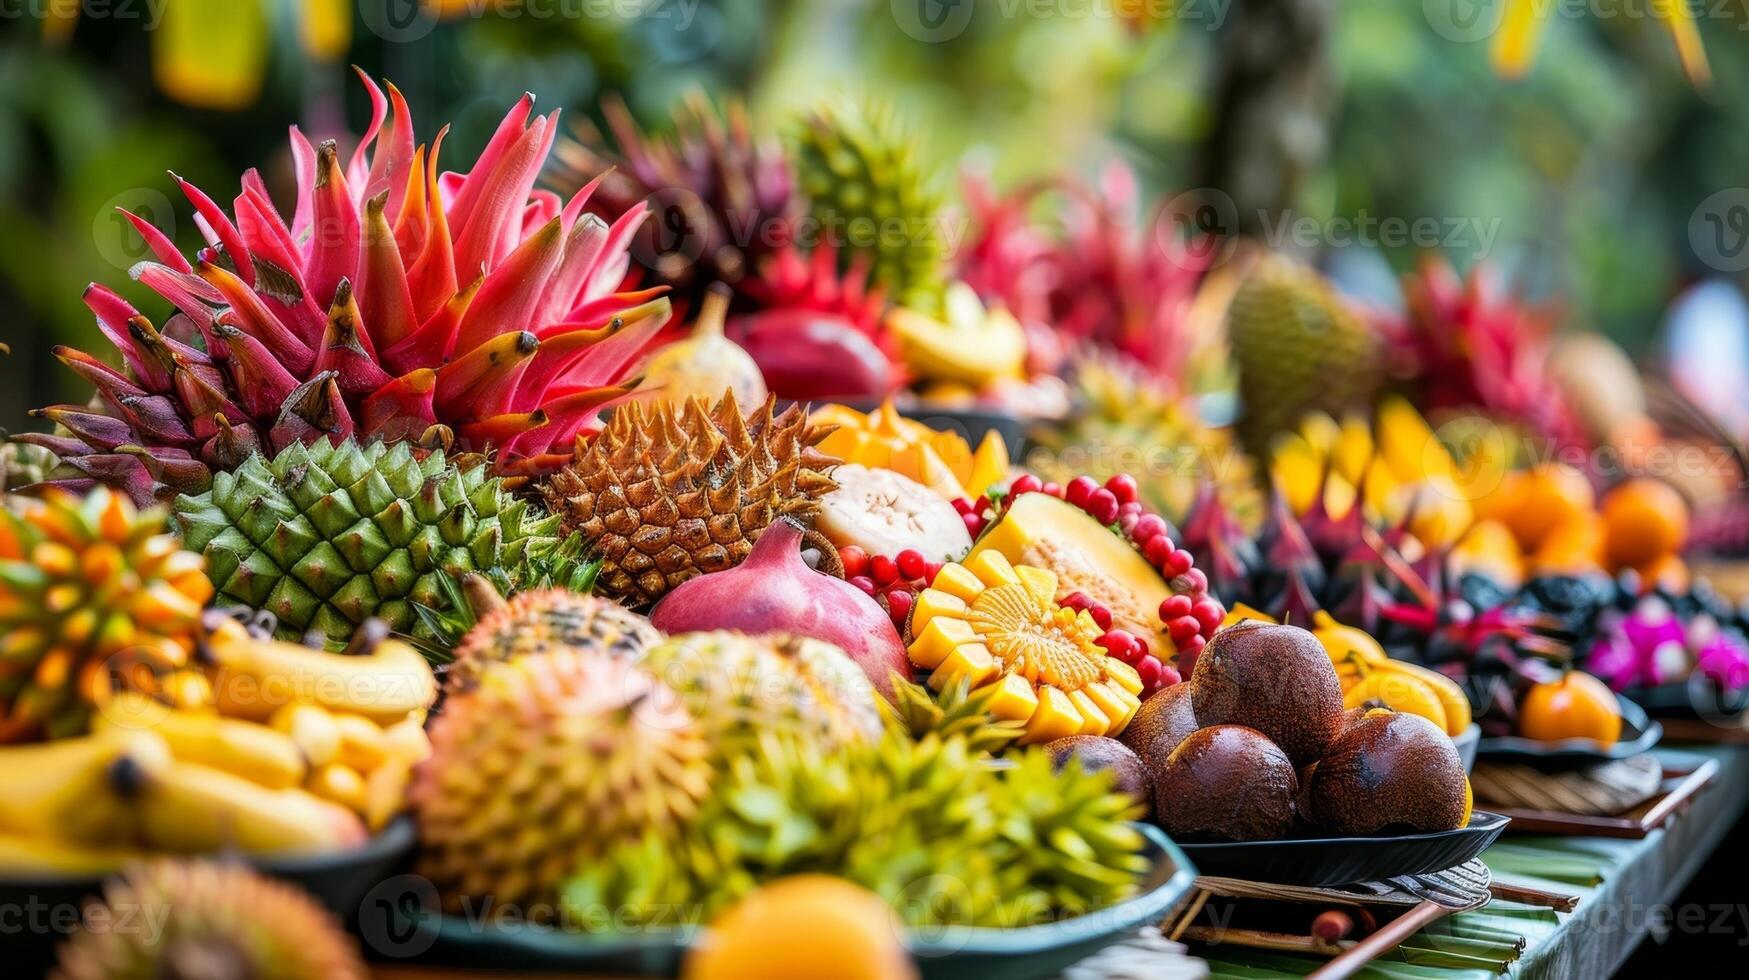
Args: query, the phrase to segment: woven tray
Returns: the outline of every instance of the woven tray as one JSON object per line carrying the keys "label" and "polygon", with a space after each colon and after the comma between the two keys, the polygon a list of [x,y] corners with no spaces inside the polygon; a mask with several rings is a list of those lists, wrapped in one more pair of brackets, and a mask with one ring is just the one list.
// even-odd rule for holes
{"label": "woven tray", "polygon": [[1499,812],[1512,817],[1511,827],[1516,832],[1629,839],[1644,838],[1686,807],[1692,799],[1716,778],[1719,768],[1718,760],[1706,759],[1693,764],[1674,764],[1660,768],[1658,790],[1650,798],[1622,813],[1613,815],[1590,815],[1546,810],[1499,808]]}
{"label": "woven tray", "polygon": [[1477,804],[1502,812],[1506,810],[1548,812],[1594,816],[1615,816],[1640,805],[1660,792],[1663,777],[1661,764],[1649,753],[1622,760],[1604,762],[1575,769],[1555,772],[1543,771],[1524,764],[1481,761],[1470,776]]}

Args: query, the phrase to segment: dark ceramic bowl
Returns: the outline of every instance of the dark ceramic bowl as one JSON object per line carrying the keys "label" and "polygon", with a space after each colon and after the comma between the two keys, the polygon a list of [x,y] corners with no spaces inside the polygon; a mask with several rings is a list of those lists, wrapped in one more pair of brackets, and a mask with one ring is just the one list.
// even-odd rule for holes
{"label": "dark ceramic bowl", "polygon": [[[247,859],[250,866],[302,889],[350,926],[370,890],[402,869],[410,857],[416,838],[411,818],[402,816],[358,848],[329,853],[277,857],[267,856]],[[16,908],[29,917],[19,929],[0,929],[0,954],[8,968],[23,971],[10,975],[25,976],[41,974],[52,963],[58,943],[76,926],[85,901],[100,897],[107,875],[8,877],[0,874],[0,908]]]}
{"label": "dark ceramic bowl", "polygon": [[1480,739],[1478,754],[1481,759],[1530,765],[1569,767],[1626,759],[1645,753],[1655,747],[1664,735],[1662,725],[1649,717],[1645,709],[1628,698],[1617,694],[1623,721],[1621,738],[1615,743],[1606,747],[1591,739],[1570,739],[1553,742],[1544,742],[1517,736],[1491,736]]}
{"label": "dark ceramic bowl", "polygon": [[[1012,929],[948,928],[924,934],[913,930],[905,940],[924,980],[967,980],[989,978],[1020,980],[1049,977],[1146,924],[1159,922],[1188,893],[1197,873],[1180,850],[1158,827],[1136,824],[1146,838],[1151,868],[1137,897],[1097,913],[1053,923]],[[696,927],[656,930],[639,934],[584,934],[525,924],[491,923],[435,912],[435,903],[409,909],[403,903],[397,923],[363,923],[367,943],[384,927],[399,934],[399,947],[391,954],[454,967],[649,976],[675,976],[685,954],[701,931]]]}
{"label": "dark ceramic bowl", "polygon": [[1428,874],[1459,866],[1478,856],[1499,837],[1509,821],[1501,815],[1476,810],[1467,827],[1442,832],[1379,837],[1301,838],[1267,841],[1184,844],[1180,847],[1204,875],[1290,885],[1329,887],[1410,875]]}

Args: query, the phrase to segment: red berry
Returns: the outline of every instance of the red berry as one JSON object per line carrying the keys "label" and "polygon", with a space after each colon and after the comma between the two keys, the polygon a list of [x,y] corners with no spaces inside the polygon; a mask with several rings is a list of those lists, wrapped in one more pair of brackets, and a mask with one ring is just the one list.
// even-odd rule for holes
{"label": "red berry", "polygon": [[1133,665],[1145,689],[1151,689],[1160,685],[1163,679],[1162,663],[1157,659],[1152,657],[1144,657]]}
{"label": "red berry", "polygon": [[1178,642],[1179,653],[1186,657],[1193,658],[1200,655],[1206,644],[1206,638],[1200,635],[1195,635],[1182,642]]}
{"label": "red berry", "polygon": [[858,575],[847,579],[851,584],[862,591],[872,596],[876,589],[875,583],[866,575]]}
{"label": "red berry", "polygon": [[952,500],[952,507],[961,515],[975,511],[975,506],[969,498],[963,497],[959,497]]}
{"label": "red berry", "polygon": [[865,574],[868,563],[866,554],[861,547],[852,545],[839,549],[839,557],[844,569],[845,577],[849,578]]}
{"label": "red berry", "polygon": [[896,564],[900,575],[907,580],[913,580],[923,576],[927,568],[927,561],[921,552],[914,549],[905,549],[896,556]]}
{"label": "red berry", "polygon": [[944,565],[942,562],[937,562],[931,561],[926,563],[926,569],[923,577],[925,584],[933,583],[940,573]]}
{"label": "red berry", "polygon": [[1102,524],[1110,524],[1117,518],[1119,505],[1116,499],[1108,489],[1100,488],[1094,491],[1087,504],[1085,509],[1095,520]]}
{"label": "red berry", "polygon": [[1089,614],[1102,630],[1110,630],[1112,625],[1112,615],[1108,607],[1095,603],[1090,603],[1088,610]]}
{"label": "red berry", "polygon": [[1124,506],[1120,506],[1116,521],[1121,532],[1127,537],[1133,537],[1133,531],[1141,515],[1138,510],[1129,510]]}
{"label": "red berry", "polygon": [[1063,498],[1065,492],[1062,485],[1055,482],[1046,482],[1040,487],[1040,491],[1047,495],[1059,498]]}
{"label": "red berry", "polygon": [[1060,606],[1072,609],[1078,612],[1088,610],[1093,604],[1093,600],[1085,593],[1078,590],[1067,595],[1059,602]]}
{"label": "red berry", "polygon": [[1129,474],[1121,473],[1113,476],[1105,484],[1105,488],[1112,492],[1122,505],[1136,501],[1138,497],[1138,486],[1136,480]]}
{"label": "red berry", "polygon": [[962,515],[962,519],[969,534],[972,538],[976,539],[983,529],[985,521],[981,515],[974,513],[967,513]]}
{"label": "red berry", "polygon": [[1181,645],[1200,634],[1201,626],[1193,616],[1186,615],[1173,619],[1166,624],[1169,635],[1175,644]]}
{"label": "red berry", "polygon": [[877,555],[869,558],[869,574],[876,584],[883,587],[889,586],[898,581],[899,571],[895,562],[891,557],[884,555]]}
{"label": "red berry", "polygon": [[1163,568],[1175,549],[1173,541],[1164,534],[1160,534],[1146,539],[1142,546],[1142,552],[1148,563],[1156,568]]}
{"label": "red berry", "polygon": [[1094,641],[1095,643],[1105,649],[1107,653],[1121,660],[1125,659],[1127,654],[1132,655],[1140,650],[1137,640],[1133,635],[1126,631],[1119,629],[1107,631]]}
{"label": "red berry", "polygon": [[1177,684],[1182,681],[1182,677],[1176,668],[1172,665],[1161,663],[1162,687],[1169,687]]}
{"label": "red berry", "polygon": [[1174,594],[1163,600],[1159,608],[1158,613],[1160,620],[1168,623],[1191,613],[1193,606],[1192,600],[1188,595]]}
{"label": "red berry", "polygon": [[902,588],[889,589],[885,594],[888,606],[889,614],[894,623],[902,627],[908,616],[914,603],[914,594]]}
{"label": "red berry", "polygon": [[1167,531],[1166,522],[1159,516],[1155,514],[1143,514],[1138,519],[1131,532],[1133,540],[1144,545],[1153,538],[1166,536]]}
{"label": "red berry", "polygon": [[1069,503],[1081,508],[1085,508],[1094,491],[1099,489],[1099,483],[1090,477],[1083,475],[1071,480],[1064,488],[1064,499]]}
{"label": "red berry", "polygon": [[1174,551],[1168,558],[1163,570],[1173,576],[1182,575],[1191,569],[1194,564],[1194,556],[1187,550],[1181,548]]}
{"label": "red berry", "polygon": [[1197,601],[1193,604],[1192,613],[1194,617],[1202,627],[1202,633],[1212,633],[1220,624],[1225,616],[1225,612],[1215,600],[1206,597]]}
{"label": "red berry", "polygon": [[1179,577],[1186,585],[1181,591],[1196,595],[1206,594],[1208,587],[1207,576],[1201,569],[1191,568]]}
{"label": "red berry", "polygon": [[1014,479],[1010,486],[1010,496],[1016,496],[1031,492],[1038,492],[1042,486],[1041,482],[1037,476],[1029,473],[1024,473]]}
{"label": "red berry", "polygon": [[1147,641],[1141,637],[1137,637],[1136,640],[1140,656],[1148,656],[1151,652],[1150,647]]}

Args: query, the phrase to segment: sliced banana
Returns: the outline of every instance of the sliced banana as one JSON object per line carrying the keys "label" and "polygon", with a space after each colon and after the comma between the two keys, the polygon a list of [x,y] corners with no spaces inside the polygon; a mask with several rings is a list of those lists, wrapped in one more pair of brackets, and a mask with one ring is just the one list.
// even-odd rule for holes
{"label": "sliced banana", "polygon": [[906,549],[916,549],[931,560],[954,561],[968,553],[973,543],[958,512],[938,495],[920,483],[891,470],[871,468],[858,464],[846,464],[833,469],[831,476],[839,487],[821,499],[821,510],[815,525],[838,547],[855,545],[869,554],[893,556]]}

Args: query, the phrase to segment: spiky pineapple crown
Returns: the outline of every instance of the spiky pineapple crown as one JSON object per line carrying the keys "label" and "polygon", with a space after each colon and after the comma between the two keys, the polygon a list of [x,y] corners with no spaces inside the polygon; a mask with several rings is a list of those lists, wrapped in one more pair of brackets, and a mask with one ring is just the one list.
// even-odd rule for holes
{"label": "spiky pineapple crown", "polygon": [[270,198],[260,173],[247,171],[230,214],[204,192],[176,177],[210,243],[189,260],[161,230],[124,211],[155,256],[130,272],[175,308],[169,319],[154,322],[109,288],[93,284],[83,297],[124,364],[120,370],[85,352],[59,347],[55,355],[97,389],[95,406],[56,406],[38,411],[63,431],[22,437],[63,457],[55,480],[81,489],[96,481],[120,487],[138,502],[206,489],[213,470],[231,469],[255,452],[331,435],[417,440],[439,425],[466,449],[495,448],[502,469],[537,472],[561,463],[576,435],[593,427],[600,408],[626,394],[625,374],[646,340],[668,316],[661,289],[619,293],[629,260],[626,247],[646,216],[640,204],[608,223],[585,211],[597,183],[587,184],[568,201],[533,186],[557,133],[558,113],[531,117],[532,95],[515,104],[467,173],[439,172],[442,132],[430,146],[415,146],[411,115],[398,89],[383,90],[361,73],[373,103],[373,118],[362,142],[344,165],[332,140],[313,147],[295,126],[290,130],[298,193],[289,223]]}

